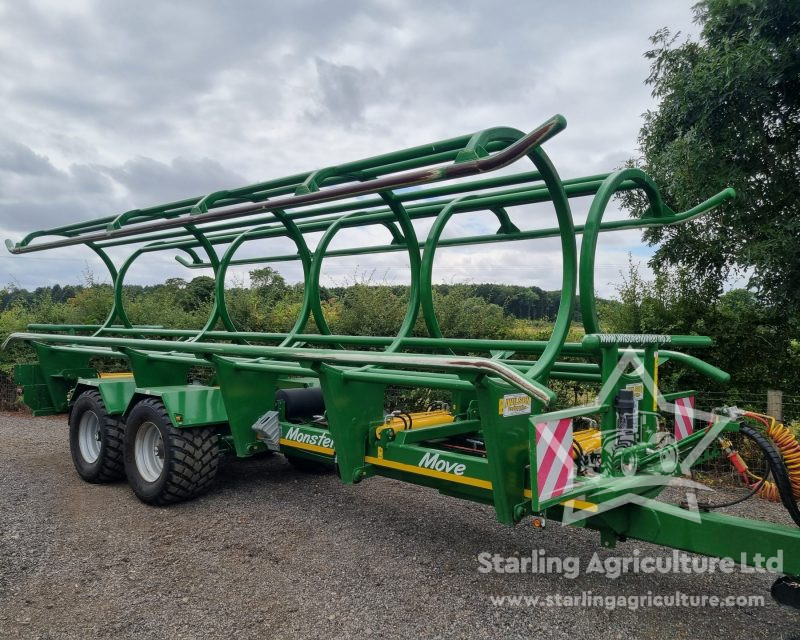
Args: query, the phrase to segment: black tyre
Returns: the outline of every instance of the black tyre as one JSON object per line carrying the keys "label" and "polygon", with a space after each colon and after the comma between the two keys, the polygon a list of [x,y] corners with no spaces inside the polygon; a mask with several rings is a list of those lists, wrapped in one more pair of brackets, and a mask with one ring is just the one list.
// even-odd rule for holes
{"label": "black tyre", "polygon": [[293,468],[300,472],[312,474],[321,474],[331,472],[334,468],[332,465],[312,460],[298,456],[286,455],[286,458]]}
{"label": "black tyre", "polygon": [[138,498],[147,504],[164,505],[193,499],[209,489],[217,473],[219,458],[219,434],[216,428],[210,427],[178,429],[173,426],[161,401],[154,398],[146,398],[138,403],[131,411],[126,421],[124,445],[124,465],[129,484]]}
{"label": "black tyre", "polygon": [[784,576],[776,581],[771,588],[771,595],[779,604],[800,610],[800,578],[788,576]]}
{"label": "black tyre", "polygon": [[103,483],[121,480],[125,477],[123,454],[124,423],[119,416],[109,415],[101,396],[96,390],[87,390],[80,395],[72,406],[69,416],[69,435],[70,449],[74,465],[81,478],[90,483]]}

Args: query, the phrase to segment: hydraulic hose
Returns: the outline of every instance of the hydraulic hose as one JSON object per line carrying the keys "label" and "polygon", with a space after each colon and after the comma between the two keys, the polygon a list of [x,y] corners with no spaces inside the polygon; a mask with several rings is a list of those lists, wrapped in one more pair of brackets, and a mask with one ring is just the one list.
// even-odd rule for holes
{"label": "hydraulic hose", "polygon": [[792,488],[792,484],[787,466],[771,440],[757,429],[747,424],[742,424],[740,429],[741,433],[753,441],[764,453],[775,482],[765,482],[762,478],[757,479],[764,484],[760,491],[764,492],[769,484],[775,487],[771,491],[777,492],[778,496],[795,523],[800,527],[800,511]]}
{"label": "hydraulic hose", "polygon": [[[748,411],[742,414],[747,417],[756,420],[765,426],[767,435],[773,442],[781,455],[788,474],[794,500],[800,498],[800,444],[792,432],[773,417]],[[761,497],[774,502],[780,502],[782,498],[774,482],[765,482],[760,492]]]}

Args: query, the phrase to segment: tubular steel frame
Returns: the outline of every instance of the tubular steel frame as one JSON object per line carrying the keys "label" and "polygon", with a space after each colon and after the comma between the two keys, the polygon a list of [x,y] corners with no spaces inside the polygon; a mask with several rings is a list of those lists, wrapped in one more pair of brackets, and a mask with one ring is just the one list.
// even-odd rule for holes
{"label": "tubular steel frame", "polygon": [[[729,375],[696,357],[671,348],[708,346],[712,340],[701,336],[611,336],[601,333],[595,302],[595,258],[600,232],[678,224],[708,213],[736,195],[729,187],[684,213],[669,209],[653,181],[638,168],[562,180],[541,145],[564,129],[566,121],[557,114],[529,133],[506,127],[498,127],[374,157],[98,219],[32,232],[17,243],[5,241],[10,253],[23,254],[83,244],[98,255],[109,271],[114,290],[113,305],[102,325],[34,325],[8,339],[28,342],[36,349],[38,364],[20,369],[28,404],[39,414],[62,412],[86,388],[97,388],[110,412],[124,416],[141,397],[160,396],[176,428],[218,424],[227,431],[223,442],[238,456],[250,456],[267,448],[252,428],[261,415],[275,408],[275,391],[284,387],[321,385],[328,425],[282,423],[281,451],[316,461],[335,462],[342,482],[353,483],[378,474],[435,488],[444,493],[494,505],[499,521],[512,524],[531,514],[558,517],[573,507],[590,512],[581,524],[599,530],[607,547],[628,536],[706,554],[743,557],[751,564],[756,554],[783,547],[792,558],[786,572],[800,573],[800,537],[795,529],[767,525],[756,538],[750,521],[706,513],[687,520],[682,510],[652,501],[664,485],[632,485],[623,468],[624,453],[608,447],[616,426],[612,399],[626,384],[657,377],[657,368],[671,359],[720,382]],[[433,307],[433,265],[438,248],[559,237],[563,259],[561,298],[551,337],[545,341],[444,338]],[[324,316],[320,296],[320,274],[325,258],[406,251],[411,273],[407,309],[396,336],[349,336],[333,334]],[[178,251],[177,261],[189,269],[212,268],[216,295],[207,320],[199,330],[133,326],[124,307],[124,280],[136,259],[156,251]],[[300,261],[306,286],[297,320],[288,333],[238,331],[226,305],[225,278],[232,265]],[[536,480],[535,423],[591,415],[600,417],[603,429],[603,468],[598,476],[578,480],[568,493],[550,500],[539,495]],[[446,389],[453,392],[452,422],[397,432],[375,429],[384,422],[384,392],[389,385]],[[556,396],[547,384],[552,379],[592,382],[612,387],[612,393],[595,404],[546,412]],[[498,218],[498,233],[443,239],[442,234],[453,216],[482,210]],[[606,221],[602,219],[614,194],[641,189],[650,204],[641,218]],[[509,218],[509,208],[547,202],[553,205],[558,225],[522,231]],[[384,226],[391,235],[391,243],[331,250],[331,241],[344,229]],[[254,258],[236,258],[243,244],[284,237],[294,243],[297,252]],[[478,432],[486,444],[483,458],[444,451],[436,443]],[[131,378],[101,378],[90,365],[93,358],[118,358],[130,363]],[[505,416],[496,409],[510,393],[531,398],[530,414]],[[643,444],[630,448],[641,459],[635,478],[654,474],[658,455]],[[580,342],[567,342],[578,290],[585,338]],[[187,372],[196,365],[213,369],[214,385],[186,385]],[[569,200],[593,197],[585,224],[574,224]],[[692,394],[645,389],[642,407]],[[658,430],[658,411],[642,411],[642,441]],[[675,445],[682,459],[707,435],[704,428]],[[614,376],[624,355],[639,357],[643,370]],[[535,170],[484,177],[527,157]],[[133,252],[117,267],[106,251],[131,244]],[[462,473],[426,468],[419,458],[428,455]],[[414,221],[433,219],[426,239],[418,239]],[[420,314],[428,337],[411,335]],[[328,447],[308,444],[312,437],[334,444]],[[312,250],[306,236],[323,234]],[[726,532],[711,545],[706,534]],[[291,433],[304,433],[305,440],[292,440]],[[725,430],[737,430],[733,421],[724,423]],[[632,493],[639,501],[619,501]],[[583,235],[579,257],[576,236]]]}

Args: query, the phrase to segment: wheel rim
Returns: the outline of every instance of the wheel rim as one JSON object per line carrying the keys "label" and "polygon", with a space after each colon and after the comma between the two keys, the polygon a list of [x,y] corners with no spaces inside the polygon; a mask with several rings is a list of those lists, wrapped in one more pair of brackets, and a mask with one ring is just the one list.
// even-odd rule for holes
{"label": "wheel rim", "polygon": [[140,427],[136,435],[134,450],[135,461],[138,472],[146,482],[155,482],[161,475],[164,464],[164,445],[162,436],[157,426],[151,422],[145,422]]}
{"label": "wheel rim", "polygon": [[79,449],[82,457],[87,463],[92,464],[99,458],[101,447],[101,436],[100,421],[97,415],[92,411],[85,411],[81,416],[78,427],[78,439]]}

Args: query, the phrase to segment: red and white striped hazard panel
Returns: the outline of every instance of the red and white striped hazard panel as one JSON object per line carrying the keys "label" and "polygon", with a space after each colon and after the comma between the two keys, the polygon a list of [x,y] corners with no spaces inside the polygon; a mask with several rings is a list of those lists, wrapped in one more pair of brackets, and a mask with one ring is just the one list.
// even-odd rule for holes
{"label": "red and white striped hazard panel", "polygon": [[688,397],[680,398],[676,399],[674,404],[675,432],[675,436],[676,440],[680,440],[691,435],[694,431],[694,413],[695,399],[693,395]]}
{"label": "red and white striped hazard panel", "polygon": [[536,424],[536,446],[538,493],[539,501],[545,501],[559,496],[572,487],[574,472],[574,462],[571,454],[573,443],[573,431],[571,418]]}

